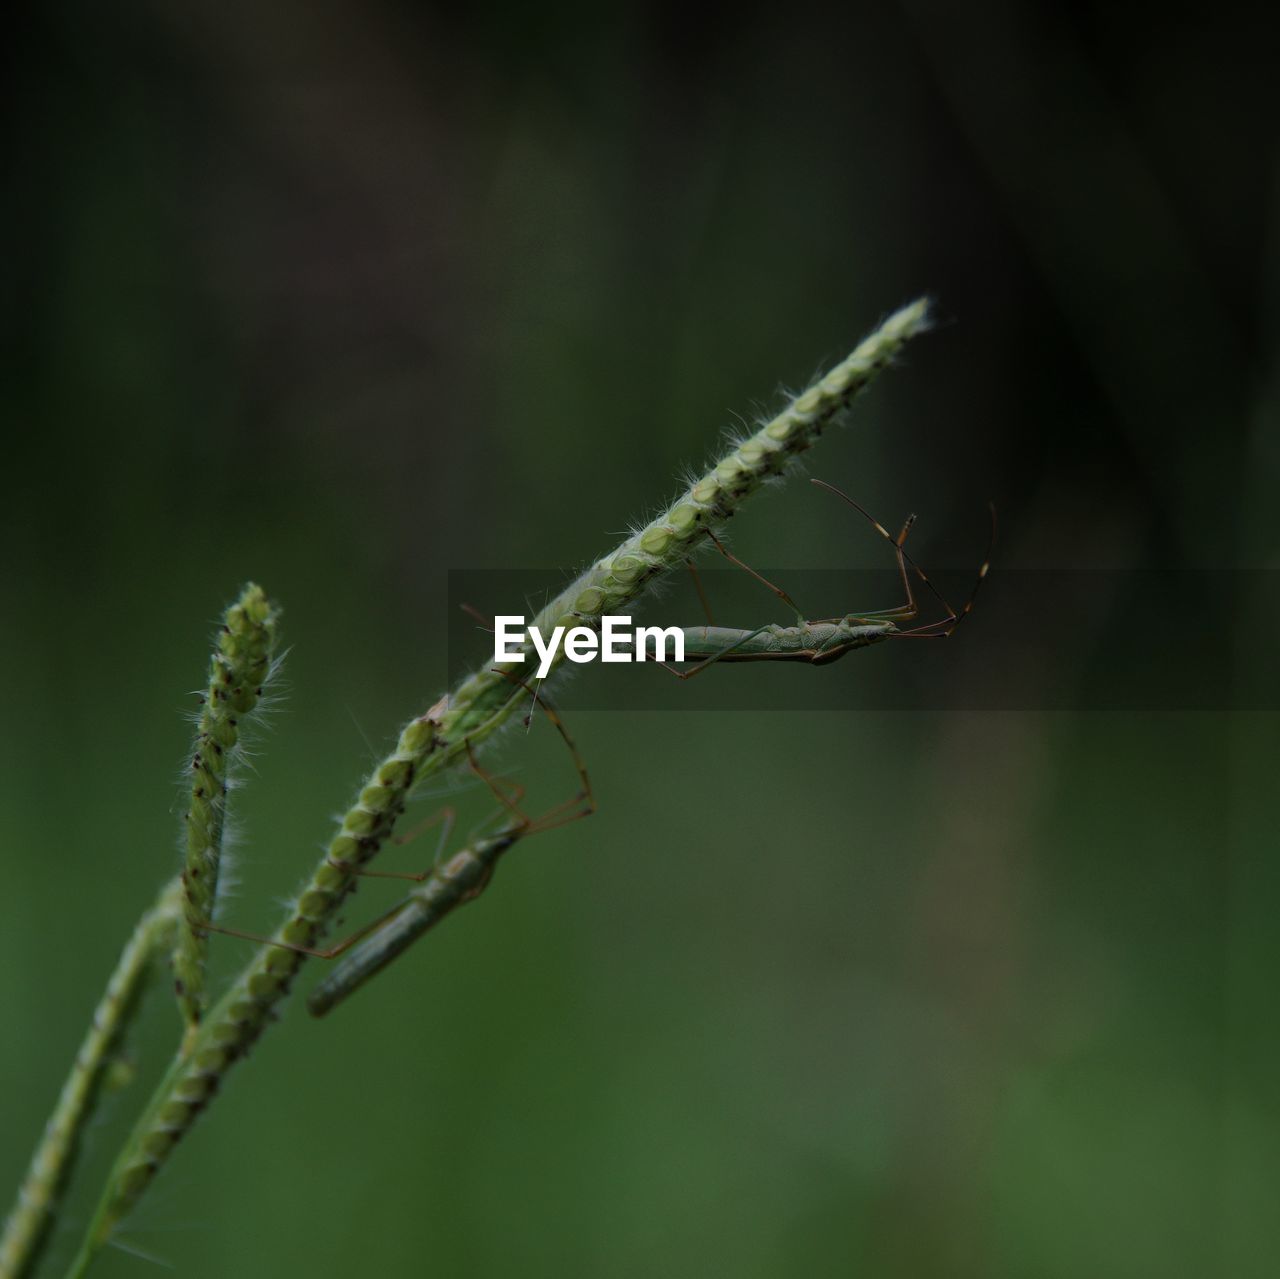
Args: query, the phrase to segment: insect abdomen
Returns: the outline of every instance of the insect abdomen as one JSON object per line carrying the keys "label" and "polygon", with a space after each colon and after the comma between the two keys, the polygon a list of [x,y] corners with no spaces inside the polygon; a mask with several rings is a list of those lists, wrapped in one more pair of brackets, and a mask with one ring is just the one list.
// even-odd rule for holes
{"label": "insect abdomen", "polygon": [[309,996],[308,1006],[313,1015],[322,1016],[366,981],[387,966],[419,937],[438,923],[454,909],[477,895],[489,881],[496,860],[514,840],[508,837],[498,837],[480,842],[476,847],[463,849],[438,868],[428,881],[409,895],[403,910],[363,940]]}

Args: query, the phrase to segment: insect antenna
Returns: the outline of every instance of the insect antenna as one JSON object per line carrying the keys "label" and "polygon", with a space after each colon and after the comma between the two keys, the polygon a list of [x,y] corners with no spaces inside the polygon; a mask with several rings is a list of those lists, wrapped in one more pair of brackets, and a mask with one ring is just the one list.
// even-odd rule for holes
{"label": "insect antenna", "polygon": [[481,628],[493,634],[495,628],[492,619],[488,618],[476,608],[468,603],[464,602],[459,604],[460,609],[479,623]]}
{"label": "insect antenna", "polygon": [[[951,616],[898,634],[899,638],[945,638],[951,635],[972,611],[980,589],[988,574],[997,539],[997,515],[994,503],[988,502],[991,527],[987,551],[972,588],[962,608]],[[923,578],[923,572],[913,563]]]}

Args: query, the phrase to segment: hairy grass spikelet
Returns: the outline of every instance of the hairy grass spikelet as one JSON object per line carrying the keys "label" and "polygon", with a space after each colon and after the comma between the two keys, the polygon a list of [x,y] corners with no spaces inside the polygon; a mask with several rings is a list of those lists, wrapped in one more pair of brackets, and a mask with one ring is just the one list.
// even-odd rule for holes
{"label": "hairy grass spikelet", "polygon": [[250,583],[225,613],[211,661],[207,688],[203,694],[190,763],[191,791],[185,818],[185,854],[182,875],[185,926],[180,931],[173,957],[175,992],[190,1034],[204,1012],[204,982],[208,926],[214,918],[226,832],[226,812],[232,763],[241,741],[242,721],[258,708],[276,645],[279,612],[258,585]]}

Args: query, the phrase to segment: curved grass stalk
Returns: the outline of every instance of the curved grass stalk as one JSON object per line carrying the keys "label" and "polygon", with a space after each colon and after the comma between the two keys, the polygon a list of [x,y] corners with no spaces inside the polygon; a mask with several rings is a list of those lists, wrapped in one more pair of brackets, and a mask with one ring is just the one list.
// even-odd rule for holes
{"label": "curved grass stalk", "polygon": [[182,912],[181,882],[175,878],[142,917],[121,954],[32,1159],[0,1241],[0,1278],[17,1279],[29,1273],[38,1256],[54,1213],[61,1189],[70,1172],[80,1137],[92,1113],[107,1059],[122,1037],[137,1005],[137,998],[155,959],[170,949]]}
{"label": "curved grass stalk", "polygon": [[241,734],[241,721],[257,708],[271,666],[279,614],[260,587],[250,582],[225,614],[213,655],[190,764],[192,778],[190,799],[185,815],[185,860],[182,875],[185,927],[180,930],[173,958],[175,990],[190,1036],[203,1015],[207,931],[216,906],[225,827],[229,775]]}
{"label": "curved grass stalk", "polygon": [[[306,957],[280,945],[316,947],[355,883],[357,875],[390,836],[414,785],[456,764],[512,716],[527,694],[516,676],[523,668],[515,661],[477,671],[404,729],[394,751],[376,767],[272,939],[261,947],[219,1002],[208,1012],[167,1073],[119,1155],[68,1279],[80,1276],[153,1179],[173,1149],[216,1092],[225,1073],[257,1041]],[[909,340],[928,328],[928,304],[922,299],[892,314],[845,359],[744,440],[734,445],[668,508],[583,573],[543,609],[533,623],[546,633],[556,625],[596,624],[603,613],[621,611],[638,598],[658,574],[684,564],[705,536],[735,513],[744,500],[810,447]]]}

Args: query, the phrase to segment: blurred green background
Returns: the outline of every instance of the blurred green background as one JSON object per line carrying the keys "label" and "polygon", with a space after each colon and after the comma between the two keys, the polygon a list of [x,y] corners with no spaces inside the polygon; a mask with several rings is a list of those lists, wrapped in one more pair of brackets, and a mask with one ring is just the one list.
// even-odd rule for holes
{"label": "blurred green background", "polygon": [[[1003,514],[998,568],[1276,568],[1276,342],[1280,178],[1271,29],[1249,9],[1035,5],[491,6],[468,17],[404,3],[21,5],[5,78],[9,126],[0,771],[0,1003],[5,1019],[0,1186],[15,1186],[125,933],[176,863],[180,772],[213,619],[248,577],[284,604],[288,690],[237,801],[240,885],[223,918],[268,929],[374,756],[446,686],[446,571],[585,562],[655,507],[732,422],[845,352],[886,310],[930,290],[945,320],[815,453],[812,467],[889,518],[920,510],[917,551],[947,568],[973,563],[988,495]],[[487,896],[324,1022],[295,1000],[172,1160],[121,1238],[186,1275],[1262,1276],[1275,1273],[1277,982],[1274,709],[1251,709],[1250,685],[1276,652],[1252,586],[1229,613],[1133,616],[1120,593],[1110,604],[1116,634],[1228,633],[1236,698],[1217,712],[1113,711],[751,713],[708,708],[696,680],[682,712],[573,711],[582,673],[560,699],[597,783],[599,816],[518,849]],[[750,562],[798,569],[883,565],[883,547],[802,482],[752,502],[733,531]],[[104,1104],[47,1260],[50,1275],[67,1262],[111,1157],[177,1035],[172,1001],[157,987],[129,1047],[140,1079]],[[560,746],[543,724],[493,757],[549,805],[573,784]],[[1055,696],[1109,647],[1068,613],[1053,621]],[[875,650],[795,680],[874,681],[888,668]],[[154,1264],[113,1249],[94,1275],[150,1275]],[[982,612],[956,642],[973,672],[985,664]],[[395,896],[366,885],[347,913],[355,924]],[[219,973],[235,971],[246,944],[214,942]],[[413,868],[431,857],[430,838],[391,854]],[[463,822],[487,812],[471,787]]]}

